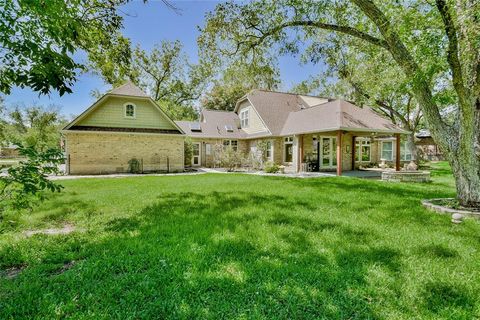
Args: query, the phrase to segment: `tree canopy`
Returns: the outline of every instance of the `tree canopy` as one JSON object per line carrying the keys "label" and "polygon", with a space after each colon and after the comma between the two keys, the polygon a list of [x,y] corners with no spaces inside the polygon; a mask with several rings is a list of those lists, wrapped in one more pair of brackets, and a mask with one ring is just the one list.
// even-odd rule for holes
{"label": "tree canopy", "polygon": [[[444,152],[452,166],[456,178],[457,194],[462,204],[480,206],[480,2],[469,0],[403,1],[348,0],[335,2],[326,0],[314,1],[280,0],[276,1],[254,1],[246,3],[221,3],[207,17],[207,24],[202,30],[202,44],[212,55],[219,54],[252,56],[269,50],[286,54],[298,54],[303,48],[313,62],[322,59],[322,51],[331,44],[335,44],[338,39],[355,39],[354,43],[348,44],[349,48],[367,56],[370,50],[383,50],[385,58],[374,61],[376,66],[392,65],[403,74],[434,138]],[[450,96],[455,107],[453,121],[449,121],[441,114],[442,106],[436,97]]]}

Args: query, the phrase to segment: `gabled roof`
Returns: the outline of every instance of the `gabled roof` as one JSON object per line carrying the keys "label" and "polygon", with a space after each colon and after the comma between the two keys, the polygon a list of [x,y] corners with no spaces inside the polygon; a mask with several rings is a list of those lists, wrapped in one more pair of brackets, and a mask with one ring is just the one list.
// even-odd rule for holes
{"label": "gabled roof", "polygon": [[[211,110],[203,109],[201,113],[201,122],[189,121],[175,121],[178,126],[189,136],[193,137],[212,138],[230,138],[235,139],[248,137],[243,130],[239,129],[239,117],[235,112]],[[191,131],[191,125],[195,123],[200,124],[201,131]],[[227,131],[226,126],[230,126],[232,128],[231,132]]]}
{"label": "gabled roof", "polygon": [[382,117],[376,113],[369,107],[360,108],[344,100],[335,100],[312,107],[289,113],[280,135],[287,135],[327,131],[344,130],[362,132],[397,133],[409,133],[396,125],[389,120]]}
{"label": "gabled roof", "polygon": [[[139,88],[129,81],[125,84],[111,90],[98,99],[98,100],[64,127],[62,130],[78,130],[77,124],[88,115],[92,112],[104,102],[108,97],[113,96],[126,96],[146,100],[152,104],[165,118],[169,122],[182,134],[186,133],[161,109],[161,108],[150,96],[145,93]],[[127,128],[117,128],[119,132],[123,130],[124,131],[129,129]],[[100,129],[96,131],[105,131]],[[94,131],[93,129],[88,131]]]}
{"label": "gabled roof", "polygon": [[118,87],[114,88],[108,92],[109,94],[120,95],[130,96],[141,97],[149,97],[148,95],[130,81],[128,81],[128,82]]}

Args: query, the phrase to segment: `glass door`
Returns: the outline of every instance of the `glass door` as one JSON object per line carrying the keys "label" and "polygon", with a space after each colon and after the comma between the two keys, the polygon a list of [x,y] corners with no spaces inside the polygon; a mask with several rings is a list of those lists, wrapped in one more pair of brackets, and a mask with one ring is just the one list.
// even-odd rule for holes
{"label": "glass door", "polygon": [[200,164],[200,143],[193,143],[192,145],[193,149],[192,156],[192,165],[195,166],[199,166]]}
{"label": "glass door", "polygon": [[320,167],[324,169],[329,169],[336,168],[337,163],[336,156],[336,137],[321,137],[320,142]]}

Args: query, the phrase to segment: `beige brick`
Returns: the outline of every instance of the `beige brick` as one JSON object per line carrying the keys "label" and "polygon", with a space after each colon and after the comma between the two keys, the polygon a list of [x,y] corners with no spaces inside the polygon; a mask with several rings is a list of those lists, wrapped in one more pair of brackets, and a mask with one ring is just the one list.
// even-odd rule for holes
{"label": "beige brick", "polygon": [[129,166],[128,162],[134,158],[138,159],[143,165],[143,172],[162,171],[183,171],[184,167],[184,136],[178,136],[154,134],[99,133],[67,132],[66,139],[67,165],[69,169],[69,174],[98,174],[128,172]]}

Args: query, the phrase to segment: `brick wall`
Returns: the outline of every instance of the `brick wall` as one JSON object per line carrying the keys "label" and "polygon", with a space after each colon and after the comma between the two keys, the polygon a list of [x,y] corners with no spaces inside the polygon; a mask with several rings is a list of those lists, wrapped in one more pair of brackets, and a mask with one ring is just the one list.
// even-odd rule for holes
{"label": "brick wall", "polygon": [[143,165],[143,172],[162,171],[183,171],[184,167],[184,136],[171,136],[155,134],[132,134],[110,133],[84,133],[66,132],[67,165],[69,166],[69,174],[98,174],[128,172],[129,166],[128,162],[133,158],[138,159]]}

